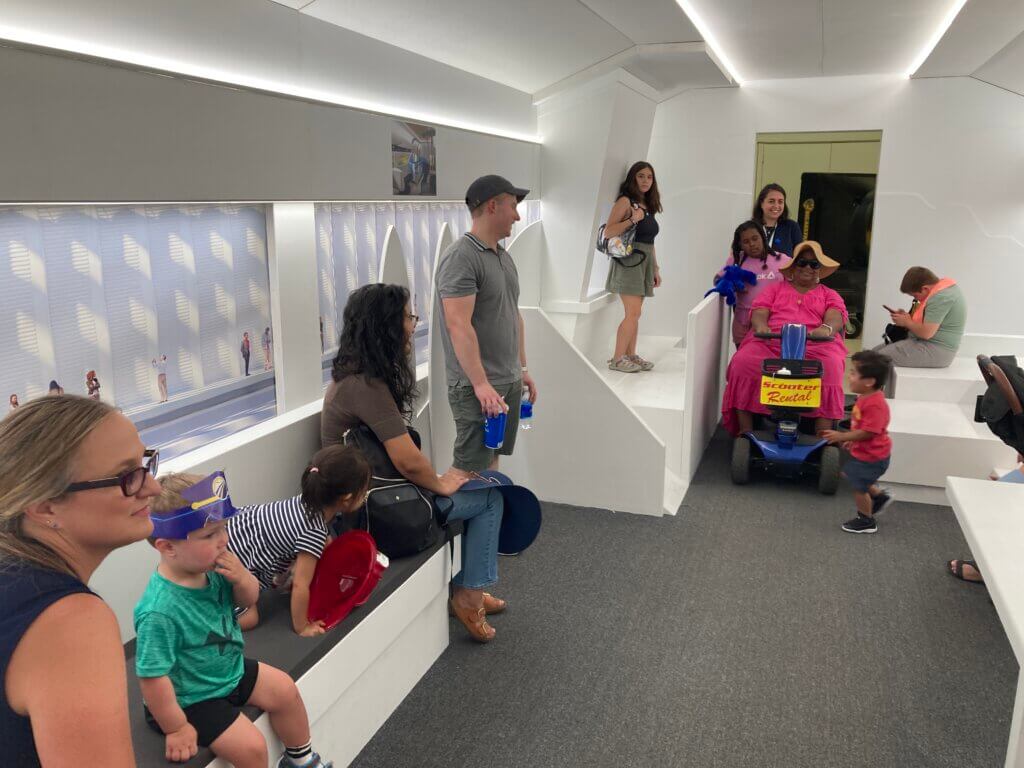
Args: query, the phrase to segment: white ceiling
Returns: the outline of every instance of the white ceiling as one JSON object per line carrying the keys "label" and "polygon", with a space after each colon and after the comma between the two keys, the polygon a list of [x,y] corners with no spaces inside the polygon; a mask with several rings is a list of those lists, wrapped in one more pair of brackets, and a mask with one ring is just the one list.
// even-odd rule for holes
{"label": "white ceiling", "polygon": [[[532,94],[546,94],[621,67],[664,96],[686,88],[728,85],[728,81],[704,51],[677,44],[702,42],[700,33],[675,0],[433,0],[389,0],[373,3],[362,0],[274,0],[303,14],[400,47]],[[742,81],[868,74],[903,74],[935,33],[954,0],[689,0],[690,5]],[[973,75],[1024,31],[1023,0],[970,0],[919,72],[920,76]],[[1021,60],[1010,52],[994,76],[1005,81]]]}
{"label": "white ceiling", "polygon": [[996,54],[1007,46],[1024,31],[1024,2],[1020,0],[969,0],[958,15],[954,24],[939,42],[925,63],[918,69],[917,76],[955,76],[970,75],[983,66]]}
{"label": "white ceiling", "polygon": [[372,4],[363,0],[274,0],[306,15],[402,48],[529,93],[539,91],[642,44],[701,41],[700,35],[674,0],[477,0],[471,4],[461,0],[389,0]]}

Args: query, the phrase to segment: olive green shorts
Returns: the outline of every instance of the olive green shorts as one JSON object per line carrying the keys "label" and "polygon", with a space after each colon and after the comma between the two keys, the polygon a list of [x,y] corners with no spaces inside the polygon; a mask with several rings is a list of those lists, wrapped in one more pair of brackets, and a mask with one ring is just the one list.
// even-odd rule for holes
{"label": "olive green shorts", "polygon": [[654,274],[656,261],[644,244],[634,244],[634,249],[632,255],[621,261],[614,259],[610,260],[609,271],[606,282],[606,291],[622,295],[632,295],[650,297],[654,296]]}
{"label": "olive green shorts", "polygon": [[495,390],[504,398],[509,407],[503,446],[499,449],[488,448],[484,442],[484,429],[485,417],[472,386],[449,386],[448,397],[456,426],[453,466],[458,469],[477,472],[487,469],[498,455],[512,455],[518,430],[520,404],[522,397],[522,380],[513,383],[494,385]]}

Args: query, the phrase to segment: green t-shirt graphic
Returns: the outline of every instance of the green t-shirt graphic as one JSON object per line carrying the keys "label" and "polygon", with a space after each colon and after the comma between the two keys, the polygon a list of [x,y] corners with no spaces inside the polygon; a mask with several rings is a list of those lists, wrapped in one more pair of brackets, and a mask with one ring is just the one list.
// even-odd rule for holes
{"label": "green t-shirt graphic", "polygon": [[210,572],[207,587],[195,589],[177,585],[157,573],[153,574],[141,599],[134,611],[134,623],[137,636],[136,657],[136,673],[139,678],[170,676],[179,705],[183,708],[200,701],[225,697],[237,687],[243,673],[243,641],[241,631],[233,614],[233,587],[222,575]]}

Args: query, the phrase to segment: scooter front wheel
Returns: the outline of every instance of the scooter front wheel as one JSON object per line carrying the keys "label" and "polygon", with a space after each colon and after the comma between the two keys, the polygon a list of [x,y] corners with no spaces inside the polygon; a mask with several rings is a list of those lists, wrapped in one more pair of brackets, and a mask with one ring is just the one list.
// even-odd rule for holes
{"label": "scooter front wheel", "polygon": [[838,489],[840,474],[840,455],[838,447],[831,445],[827,445],[822,450],[820,461],[820,472],[818,480],[818,490],[823,494],[834,495]]}
{"label": "scooter front wheel", "polygon": [[731,467],[731,477],[734,484],[741,485],[749,483],[751,460],[751,446],[750,441],[745,437],[741,436],[734,439],[732,448]]}

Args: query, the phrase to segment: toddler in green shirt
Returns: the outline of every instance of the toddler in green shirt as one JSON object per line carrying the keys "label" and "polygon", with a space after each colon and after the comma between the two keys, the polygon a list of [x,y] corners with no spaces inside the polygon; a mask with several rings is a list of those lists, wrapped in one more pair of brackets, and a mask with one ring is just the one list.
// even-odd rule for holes
{"label": "toddler in green shirt", "polygon": [[267,712],[273,729],[286,747],[277,768],[331,768],[312,750],[307,713],[296,684],[285,672],[243,656],[243,639],[233,609],[253,606],[259,595],[259,582],[227,548],[226,520],[237,512],[231,503],[223,473],[217,472],[205,478],[194,475],[174,474],[160,478],[163,494],[151,504],[154,529],[151,542],[160,554],[160,562],[133,614],[137,638],[136,667],[150,725],[165,735],[166,759],[177,762],[189,761],[202,745],[237,768],[265,768],[269,760],[266,740],[240,708],[249,703]]}

